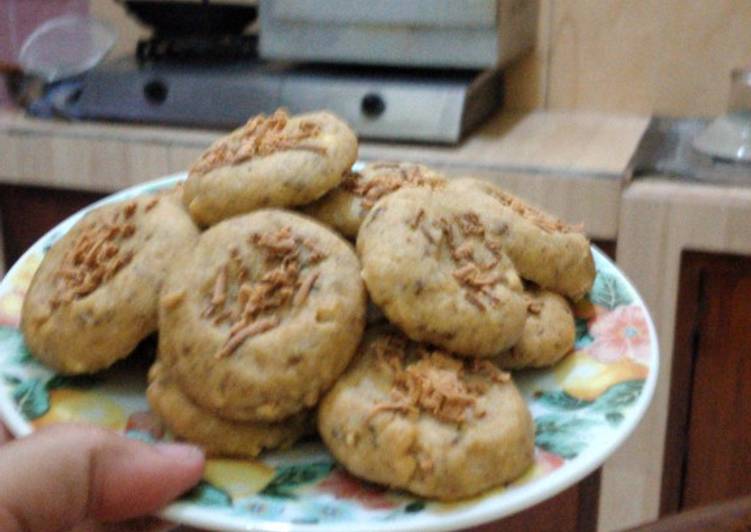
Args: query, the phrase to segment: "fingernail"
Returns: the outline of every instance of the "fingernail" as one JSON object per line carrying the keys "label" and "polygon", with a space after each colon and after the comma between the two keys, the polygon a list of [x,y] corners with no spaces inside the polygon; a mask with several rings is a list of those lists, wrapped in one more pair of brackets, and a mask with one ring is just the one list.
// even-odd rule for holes
{"label": "fingernail", "polygon": [[175,460],[186,461],[193,461],[197,459],[202,459],[204,455],[203,451],[199,448],[193,445],[180,443],[158,443],[153,446],[153,448],[163,455]]}

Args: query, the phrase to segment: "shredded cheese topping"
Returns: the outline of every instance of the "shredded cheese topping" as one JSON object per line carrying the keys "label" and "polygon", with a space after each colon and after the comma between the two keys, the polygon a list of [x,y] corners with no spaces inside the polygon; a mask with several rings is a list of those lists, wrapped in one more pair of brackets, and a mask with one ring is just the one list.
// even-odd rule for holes
{"label": "shredded cheese topping", "polygon": [[382,197],[404,187],[425,187],[436,188],[444,185],[443,179],[425,172],[423,168],[417,165],[382,164],[371,167],[375,169],[383,169],[382,173],[378,173],[366,180],[362,174],[351,172],[346,176],[341,185],[343,189],[352,193],[362,198],[362,207],[369,210]]}
{"label": "shredded cheese topping", "polygon": [[470,211],[458,216],[456,216],[455,219],[461,231],[466,237],[473,236],[477,236],[481,237],[485,235],[485,230],[477,213]]}
{"label": "shredded cheese topping", "polygon": [[57,281],[56,292],[49,302],[54,310],[60,305],[86,296],[111,279],[133,259],[133,251],[122,251],[122,244],[132,238],[136,231],[134,218],[139,205],[133,201],[127,203],[112,214],[106,222],[91,222],[84,228],[64,255],[59,268],[55,275]]}
{"label": "shredded cheese topping", "polygon": [[[229,260],[219,268],[215,278],[208,304],[202,314],[204,318],[211,319],[215,325],[229,324],[229,337],[222,347],[215,355],[216,359],[231,355],[247,338],[269,331],[280,323],[275,312],[285,306],[300,306],[305,302],[321,274],[315,271],[303,272],[326,257],[312,243],[292,233],[291,227],[286,226],[278,230],[265,233],[251,233],[247,242],[265,253],[266,271],[256,280],[249,280],[250,273],[243,264],[238,248],[231,248]],[[231,291],[231,285],[238,287]]]}
{"label": "shredded cheese topping", "polygon": [[[490,239],[479,215],[471,210],[449,218],[441,217],[431,222],[427,221],[424,209],[419,209],[414,218],[406,222],[412,230],[419,230],[423,235],[429,244],[439,248],[445,242],[451,257],[456,265],[456,269],[451,273],[455,280],[465,289],[464,296],[469,303],[481,311],[485,311],[488,305],[498,307],[502,301],[494,294],[494,286],[508,282],[507,276],[495,269],[499,262],[502,250],[500,243]],[[474,251],[477,239],[495,258],[487,263],[481,264],[476,261]],[[457,232],[466,239],[458,244]]]}
{"label": "shredded cheese topping", "polygon": [[569,225],[560,220],[545,213],[525,203],[521,200],[506,192],[496,188],[489,189],[485,190],[502,204],[528,220],[547,233],[552,233],[559,232],[563,233],[576,232],[581,232],[582,227]]}
{"label": "shredded cheese topping", "polygon": [[539,315],[541,312],[543,307],[543,303],[537,300],[529,299],[528,301],[528,305],[527,309],[529,314],[535,315]]}
{"label": "shredded cheese topping", "polygon": [[202,175],[221,167],[239,164],[257,156],[267,156],[279,151],[294,150],[310,151],[322,155],[326,155],[326,149],[322,146],[310,144],[304,144],[303,141],[320,135],[321,129],[319,125],[310,121],[298,121],[293,128],[290,124],[290,118],[284,110],[277,110],[273,115],[266,117],[263,113],[250,119],[244,126],[218,142],[201,157],[190,169],[190,173],[196,175]]}
{"label": "shredded cheese topping", "polygon": [[[375,339],[369,348],[374,350],[379,364],[394,376],[389,402],[377,403],[368,415],[371,417],[381,412],[389,411],[407,415],[417,415],[424,412],[443,422],[452,423],[461,423],[466,421],[468,413],[473,412],[474,417],[483,417],[486,413],[477,404],[478,399],[487,392],[489,384],[475,379],[471,381],[467,377],[467,373],[483,377],[490,382],[507,382],[510,378],[509,374],[500,370],[490,362],[485,360],[464,361],[451,357],[446,351],[432,350],[407,342],[404,338],[392,335]],[[417,361],[407,362],[407,351],[414,351]]]}

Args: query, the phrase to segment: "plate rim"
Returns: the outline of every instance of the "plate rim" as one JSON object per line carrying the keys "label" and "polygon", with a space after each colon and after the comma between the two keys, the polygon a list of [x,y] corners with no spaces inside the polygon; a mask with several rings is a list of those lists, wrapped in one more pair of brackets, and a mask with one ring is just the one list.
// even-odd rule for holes
{"label": "plate rim", "polygon": [[[550,498],[579,482],[605,463],[632,435],[644,416],[654,396],[659,375],[660,349],[656,329],[651,315],[640,293],[627,275],[596,245],[590,245],[596,261],[606,263],[628,287],[634,295],[633,303],[642,309],[648,327],[650,347],[649,371],[640,395],[617,430],[616,436],[605,445],[566,462],[571,466],[561,468],[545,476],[543,486],[535,482],[515,487],[513,492],[504,491],[480,500],[490,502],[497,497],[509,499],[499,508],[483,508],[468,502],[468,507],[435,515],[419,514],[419,518],[406,517],[398,520],[361,522],[355,521],[331,522],[311,524],[263,520],[248,522],[246,517],[221,514],[188,502],[175,502],[160,510],[156,515],[171,522],[210,529],[244,532],[250,531],[277,532],[320,532],[324,530],[335,532],[403,532],[419,530],[443,531],[469,527],[491,522],[516,513]],[[109,195],[81,209],[56,225],[31,245],[0,280],[0,286],[13,276],[30,255],[36,252],[51,235],[76,222],[88,212],[98,206],[128,197],[148,187],[157,187],[183,181],[187,175],[185,171],[134,185]],[[33,427],[20,414],[11,396],[8,385],[0,379],[0,418],[15,437],[21,438],[33,433]],[[423,522],[427,516],[430,522]]]}

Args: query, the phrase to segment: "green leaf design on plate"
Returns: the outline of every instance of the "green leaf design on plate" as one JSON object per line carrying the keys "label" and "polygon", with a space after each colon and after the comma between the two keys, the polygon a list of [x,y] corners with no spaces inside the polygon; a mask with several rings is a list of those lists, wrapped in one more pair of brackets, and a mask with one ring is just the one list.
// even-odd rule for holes
{"label": "green leaf design on plate", "polygon": [[611,426],[615,426],[619,424],[625,417],[622,413],[618,412],[608,412],[605,416],[606,420],[610,423]]}
{"label": "green leaf design on plate", "polygon": [[135,429],[132,429],[125,432],[125,436],[130,439],[141,441],[145,443],[153,444],[157,442],[153,435],[147,432]]}
{"label": "green leaf design on plate", "polygon": [[21,383],[22,381],[19,377],[12,375],[4,375],[3,378],[6,383],[12,386],[15,386]]}
{"label": "green leaf design on plate", "polygon": [[47,389],[69,388],[88,389],[98,384],[103,380],[101,376],[97,375],[54,375],[47,383]]}
{"label": "green leaf design on plate", "polygon": [[616,277],[610,273],[599,270],[596,277],[593,288],[590,294],[590,299],[592,303],[611,309],[621,306],[630,304],[632,301],[632,297],[627,291],[626,287],[620,283]]}
{"label": "green leaf design on plate", "polygon": [[223,507],[232,506],[232,500],[228,493],[206,481],[202,481],[182,498],[185,500],[200,505],[207,506]]}
{"label": "green leaf design on plate", "polygon": [[315,462],[307,464],[300,464],[282,465],[277,470],[276,475],[260,494],[274,497],[289,498],[293,499],[297,497],[294,491],[298,488],[304,485],[316,482],[326,477],[335,467],[334,463],[330,461],[323,462]]}
{"label": "green leaf design on plate", "polygon": [[0,343],[15,337],[19,334],[18,330],[12,327],[0,326]]}
{"label": "green leaf design on plate", "polygon": [[23,415],[28,419],[32,420],[40,417],[46,413],[50,408],[49,397],[45,384],[39,379],[29,379],[18,384],[14,391],[13,396]]}
{"label": "green leaf design on plate", "polygon": [[562,410],[575,410],[584,408],[592,404],[593,402],[576,398],[563,391],[559,390],[560,391],[549,391],[537,393],[535,395],[536,402],[537,402],[547,407]]}
{"label": "green leaf design on plate", "polygon": [[587,346],[593,342],[593,337],[589,334],[588,320],[585,318],[575,318],[575,329],[576,333],[575,348],[577,349],[581,349]]}
{"label": "green leaf design on plate", "polygon": [[545,450],[559,455],[567,459],[573,459],[587,446],[590,440],[587,430],[598,423],[590,418],[573,418],[556,414],[550,414],[535,418],[536,430],[535,444]]}
{"label": "green leaf design on plate", "polygon": [[404,513],[417,513],[424,510],[427,504],[423,501],[413,501],[406,505],[404,509]]}
{"label": "green leaf design on plate", "polygon": [[13,362],[20,365],[26,365],[35,363],[36,361],[28,349],[25,344],[21,344],[18,351],[13,359]]}
{"label": "green leaf design on plate", "polygon": [[615,384],[606,390],[594,403],[593,410],[603,412],[619,412],[634,403],[641,394],[645,382],[643,379],[626,381]]}
{"label": "green leaf design on plate", "polygon": [[319,523],[321,520],[315,517],[310,517],[304,516],[306,517],[298,517],[291,519],[291,523],[295,524],[310,525],[314,525]]}

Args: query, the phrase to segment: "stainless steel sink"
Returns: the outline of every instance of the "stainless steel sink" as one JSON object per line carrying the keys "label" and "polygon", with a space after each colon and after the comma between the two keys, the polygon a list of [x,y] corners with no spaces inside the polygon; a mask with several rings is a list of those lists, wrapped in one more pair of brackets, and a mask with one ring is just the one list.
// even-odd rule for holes
{"label": "stainless steel sink", "polygon": [[693,140],[710,122],[705,119],[678,119],[657,117],[652,120],[639,145],[629,165],[634,180],[649,175],[660,175],[670,178],[695,182],[747,186],[751,186],[751,165],[713,158],[695,150],[692,145]]}

